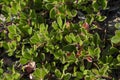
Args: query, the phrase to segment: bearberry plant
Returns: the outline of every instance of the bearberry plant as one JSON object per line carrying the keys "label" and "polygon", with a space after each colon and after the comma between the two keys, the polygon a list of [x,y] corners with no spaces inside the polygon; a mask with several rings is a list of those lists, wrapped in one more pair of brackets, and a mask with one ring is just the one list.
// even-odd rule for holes
{"label": "bearberry plant", "polygon": [[114,69],[118,69],[120,65],[120,61],[119,48],[118,48],[120,41],[120,37],[119,24],[115,24],[118,29],[115,33],[115,36],[111,35],[106,41],[105,32],[102,28],[105,27],[98,24],[102,22],[108,17],[101,14],[101,11],[104,11],[107,7],[108,0],[0,0],[0,44],[0,79],[5,80],[26,80],[30,79],[39,80],[100,80],[113,79],[112,72]]}

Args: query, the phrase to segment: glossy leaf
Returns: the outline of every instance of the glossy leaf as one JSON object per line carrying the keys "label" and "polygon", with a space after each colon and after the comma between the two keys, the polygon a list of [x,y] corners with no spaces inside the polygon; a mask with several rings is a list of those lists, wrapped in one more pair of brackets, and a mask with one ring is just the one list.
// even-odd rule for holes
{"label": "glossy leaf", "polygon": [[117,59],[120,63],[120,55],[119,56],[118,54]]}
{"label": "glossy leaf", "polygon": [[96,17],[98,21],[104,21],[106,18],[106,16],[101,16],[99,15]]}
{"label": "glossy leaf", "polygon": [[120,42],[120,31],[118,29],[115,33],[115,34],[116,35],[111,38],[111,42],[116,44]]}
{"label": "glossy leaf", "polygon": [[71,78],[71,74],[70,73],[66,73],[63,78],[65,80],[69,80]]}
{"label": "glossy leaf", "polygon": [[9,33],[13,34],[13,35],[17,34],[16,30],[16,26],[14,24],[13,26],[9,26],[8,29]]}
{"label": "glossy leaf", "polygon": [[57,18],[57,22],[60,28],[62,29],[63,25],[63,22],[61,17],[60,16]]}
{"label": "glossy leaf", "polygon": [[98,12],[97,11],[99,10],[99,6],[97,2],[98,1],[93,1],[92,4],[94,11]]}
{"label": "glossy leaf", "polygon": [[107,0],[101,0],[101,4],[103,9],[106,9],[107,5]]}
{"label": "glossy leaf", "polygon": [[55,75],[59,78],[61,78],[62,73],[57,69],[55,71]]}
{"label": "glossy leaf", "polygon": [[50,17],[51,18],[55,18],[56,16],[56,12],[54,8],[53,7],[50,11],[50,15],[49,13]]}
{"label": "glossy leaf", "polygon": [[39,69],[37,68],[34,73],[35,76],[40,79],[43,80],[45,76],[48,72],[45,68],[41,68]]}
{"label": "glossy leaf", "polygon": [[35,44],[36,43],[43,42],[43,38],[42,34],[41,34],[37,32],[30,38],[31,43]]}
{"label": "glossy leaf", "polygon": [[52,23],[52,27],[56,30],[59,28],[57,23],[55,21]]}
{"label": "glossy leaf", "polygon": [[120,23],[116,23],[115,26],[116,28],[120,30]]}

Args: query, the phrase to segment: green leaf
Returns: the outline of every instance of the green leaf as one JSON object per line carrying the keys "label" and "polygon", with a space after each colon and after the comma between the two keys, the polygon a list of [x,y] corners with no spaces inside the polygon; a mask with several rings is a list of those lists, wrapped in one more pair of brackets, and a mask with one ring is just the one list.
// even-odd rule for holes
{"label": "green leaf", "polygon": [[120,38],[120,30],[116,30],[115,32],[115,36],[119,36]]}
{"label": "green leaf", "polygon": [[116,48],[114,47],[111,47],[109,51],[111,55],[118,52],[120,51]]}
{"label": "green leaf", "polygon": [[73,33],[70,33],[69,36],[72,40],[72,41],[76,41],[76,39]]}
{"label": "green leaf", "polygon": [[51,69],[51,63],[47,63],[46,65],[45,63],[45,67],[49,72]]}
{"label": "green leaf", "polygon": [[84,76],[82,72],[76,72],[76,78],[78,79],[82,79]]}
{"label": "green leaf", "polygon": [[17,44],[16,41],[12,41],[7,43],[8,47],[8,55],[11,56],[15,53],[14,52],[16,49]]}
{"label": "green leaf", "polygon": [[61,78],[62,73],[61,73],[59,69],[56,69],[55,71],[55,75],[59,78]]}
{"label": "green leaf", "polygon": [[43,23],[41,24],[40,25],[40,32],[45,32],[46,30],[45,24]]}
{"label": "green leaf", "polygon": [[62,33],[58,33],[57,35],[56,33],[56,39],[60,41],[63,39]]}
{"label": "green leaf", "polygon": [[109,65],[108,64],[104,64],[103,66],[99,71],[101,75],[106,76],[107,74],[108,69],[109,71]]}
{"label": "green leaf", "polygon": [[14,34],[8,33],[8,36],[10,39],[14,39],[15,35]]}
{"label": "green leaf", "polygon": [[70,35],[66,35],[65,38],[67,42],[72,43],[72,39],[68,36]]}
{"label": "green leaf", "polygon": [[11,13],[16,14],[17,14],[18,11],[14,8],[16,7],[14,7],[10,9]]}
{"label": "green leaf", "polygon": [[86,75],[89,73],[89,70],[84,70],[83,74]]}
{"label": "green leaf", "polygon": [[40,57],[42,60],[43,62],[45,59],[45,53],[41,53]]}
{"label": "green leaf", "polygon": [[95,55],[94,51],[95,50],[90,47],[88,47],[88,51],[91,56],[94,56]]}
{"label": "green leaf", "polygon": [[31,16],[34,21],[36,19],[36,15],[38,15],[34,12],[36,11],[32,9],[30,9],[30,18]]}
{"label": "green leaf", "polygon": [[81,64],[79,69],[83,72],[84,72],[85,68],[86,67],[82,64]]}
{"label": "green leaf", "polygon": [[66,64],[65,66],[64,64],[63,71],[63,75],[65,72],[68,68],[68,66],[71,64]]}
{"label": "green leaf", "polygon": [[72,41],[76,41],[76,38],[73,33],[69,33],[71,34],[65,36],[65,38],[70,44]]}
{"label": "green leaf", "polygon": [[72,18],[72,13],[71,15],[70,9],[69,11],[67,8],[66,13],[68,16],[67,15],[68,19],[70,19]]}
{"label": "green leaf", "polygon": [[115,26],[116,28],[120,30],[120,23],[116,23]]}
{"label": "green leaf", "polygon": [[52,8],[50,11],[50,18],[55,18],[56,17],[56,13],[55,8]]}
{"label": "green leaf", "polygon": [[7,42],[3,42],[3,46],[5,49],[9,49],[9,44],[8,46]]}
{"label": "green leaf", "polygon": [[58,51],[54,53],[55,58],[58,59],[64,55],[64,52],[62,50],[58,50]]}
{"label": "green leaf", "polygon": [[71,53],[71,55],[67,57],[66,61],[71,63],[76,61],[77,59],[74,53]]}
{"label": "green leaf", "polygon": [[118,62],[120,62],[120,53],[117,57]]}
{"label": "green leaf", "polygon": [[80,44],[81,46],[83,43],[83,42],[80,37],[81,36],[76,36],[75,38],[76,42]]}
{"label": "green leaf", "polygon": [[98,33],[95,33],[95,35],[93,35],[94,39],[94,42],[98,47],[101,41],[100,37]]}
{"label": "green leaf", "polygon": [[90,47],[88,47],[88,51],[90,55],[90,56],[95,57],[97,57],[98,60],[100,56],[100,52],[101,52],[99,47],[95,49]]}
{"label": "green leaf", "polygon": [[99,7],[98,3],[96,2],[98,1],[93,1],[92,6],[95,12],[96,11],[97,12]]}
{"label": "green leaf", "polygon": [[105,10],[107,6],[107,0],[100,0],[101,4],[103,9]]}
{"label": "green leaf", "polygon": [[18,43],[21,39],[21,36],[19,34],[17,37],[17,38]]}
{"label": "green leaf", "polygon": [[3,73],[3,69],[1,67],[0,69],[0,74],[2,74]]}
{"label": "green leaf", "polygon": [[14,25],[10,25],[12,26],[8,26],[8,29],[9,33],[14,34],[14,35],[17,34],[16,30],[16,26]]}
{"label": "green leaf", "polygon": [[114,36],[113,38],[112,36],[111,42],[116,44],[120,42],[120,37],[118,36]]}
{"label": "green leaf", "polygon": [[23,57],[29,60],[32,59],[33,55],[32,57],[28,52],[24,52],[26,53],[23,53]]}
{"label": "green leaf", "polygon": [[[106,63],[110,63],[113,61],[113,57],[110,55],[111,56],[106,56]],[[113,64],[109,64],[111,65]]]}
{"label": "green leaf", "polygon": [[39,78],[39,80],[43,80],[45,76],[48,72],[45,68],[39,68],[41,69],[37,68],[34,73],[35,77]]}
{"label": "green leaf", "polygon": [[65,64],[66,63],[65,56],[62,56],[60,59],[60,61],[63,63],[61,64]]}
{"label": "green leaf", "polygon": [[95,54],[94,54],[97,58],[98,59],[99,59],[101,50],[100,49],[98,46],[94,51]]}
{"label": "green leaf", "polygon": [[63,77],[63,80],[70,80],[71,76],[71,74],[70,73],[66,73]]}
{"label": "green leaf", "polygon": [[111,39],[111,42],[116,44],[120,42],[120,30],[117,30],[115,33],[115,37],[114,35]]}
{"label": "green leaf", "polygon": [[52,27],[56,30],[59,28],[57,23],[56,22],[55,20],[53,23],[52,21]]}
{"label": "green leaf", "polygon": [[[22,51],[22,55],[24,58],[29,60],[32,59],[33,56],[32,56],[28,50],[29,49],[23,49]],[[22,48],[24,48],[23,46]]]}
{"label": "green leaf", "polygon": [[50,10],[55,6],[53,4],[49,3],[48,3],[44,6],[49,10]]}
{"label": "green leaf", "polygon": [[20,63],[24,65],[25,64],[28,62],[28,59],[24,58],[21,57],[20,59]]}
{"label": "green leaf", "polygon": [[30,27],[27,32],[28,32],[29,35],[33,34],[32,33],[32,27]]}
{"label": "green leaf", "polygon": [[30,38],[30,42],[34,44],[35,44],[41,41],[41,37],[40,39],[41,35],[37,32]]}
{"label": "green leaf", "polygon": [[73,10],[71,11],[72,17],[75,17],[77,14],[77,10]]}
{"label": "green leaf", "polygon": [[98,21],[104,21],[107,17],[106,16],[102,16],[100,15],[96,17]]}
{"label": "green leaf", "polygon": [[70,20],[73,16],[74,18],[77,14],[77,11],[75,10],[68,10],[67,8],[66,13],[68,16],[67,16]]}
{"label": "green leaf", "polygon": [[18,73],[16,73],[13,75],[14,79],[15,80],[16,80],[20,78],[20,74]]}
{"label": "green leaf", "polygon": [[86,22],[88,22],[88,24],[92,24],[92,23],[94,20],[94,18],[92,14],[91,16],[87,17]]}
{"label": "green leaf", "polygon": [[60,28],[62,29],[62,27],[63,23],[61,18],[60,15],[57,19],[57,22]]}
{"label": "green leaf", "polygon": [[94,74],[99,75],[99,71],[96,69],[92,69],[92,71]]}
{"label": "green leaf", "polygon": [[19,10],[21,10],[20,4],[14,3],[16,2],[12,2],[10,3],[12,7],[11,8],[11,13],[13,14],[17,14]]}

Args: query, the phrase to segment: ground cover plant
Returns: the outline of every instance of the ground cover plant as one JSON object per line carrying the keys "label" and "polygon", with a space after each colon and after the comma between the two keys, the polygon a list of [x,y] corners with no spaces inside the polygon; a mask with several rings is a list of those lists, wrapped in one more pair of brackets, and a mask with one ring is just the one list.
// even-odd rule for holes
{"label": "ground cover plant", "polygon": [[114,27],[109,27],[107,22],[110,16],[109,17],[110,12],[115,12],[120,11],[120,7],[115,5],[120,2],[116,0],[115,1],[111,0],[0,0],[0,79],[3,80],[116,80],[120,79],[120,54],[119,50],[120,36],[120,23],[116,23]]}

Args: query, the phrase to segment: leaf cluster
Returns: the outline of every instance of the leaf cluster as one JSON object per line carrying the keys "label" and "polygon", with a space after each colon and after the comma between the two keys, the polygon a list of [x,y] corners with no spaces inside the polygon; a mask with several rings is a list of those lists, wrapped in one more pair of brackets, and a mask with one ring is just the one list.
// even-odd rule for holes
{"label": "leaf cluster", "polygon": [[[27,63],[31,61],[35,61],[36,68],[32,75],[35,80],[42,80],[46,79],[53,80],[81,80],[79,79],[92,80],[111,79],[110,75],[112,69],[116,69],[120,66],[119,61],[120,63],[120,55],[114,56],[114,54],[119,54],[119,50],[114,44],[120,43],[120,32],[118,29],[113,37],[108,41],[112,42],[106,47],[105,42],[100,36],[105,34],[100,34],[95,30],[99,30],[99,25],[95,24],[103,21],[107,18],[101,14],[101,10],[105,10],[107,7],[107,0],[1,0],[0,5],[2,6],[1,10],[1,14],[3,15],[5,20],[0,19],[0,24],[3,24],[0,27],[0,55],[1,59],[0,66],[0,78],[4,80],[19,80],[25,71],[23,70],[23,66]],[[6,60],[4,57],[14,58],[10,64],[14,66],[9,65],[5,65]],[[119,24],[116,24],[117,28],[119,28]]]}

